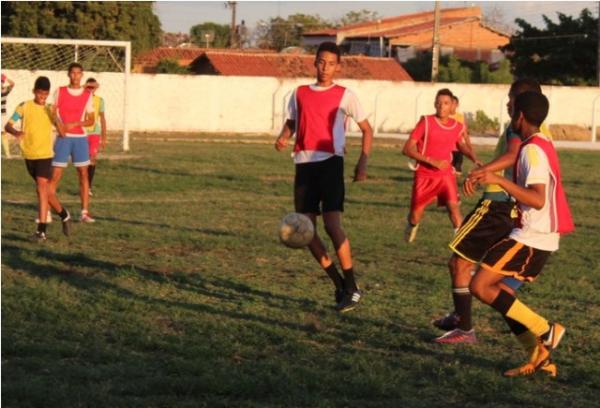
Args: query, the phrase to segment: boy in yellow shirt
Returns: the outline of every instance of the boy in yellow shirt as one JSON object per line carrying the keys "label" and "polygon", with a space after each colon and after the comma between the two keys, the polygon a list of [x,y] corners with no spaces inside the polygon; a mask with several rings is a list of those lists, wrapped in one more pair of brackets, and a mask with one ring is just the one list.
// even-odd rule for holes
{"label": "boy in yellow shirt", "polygon": [[[52,177],[52,160],[54,155],[52,131],[53,127],[50,110],[46,102],[50,89],[50,82],[47,77],[41,76],[36,79],[33,90],[34,99],[20,103],[4,128],[7,132],[19,139],[27,170],[36,183],[39,206],[39,221],[33,240],[40,241],[46,241],[47,216],[50,205],[61,217],[63,233],[68,236],[70,231],[70,224],[71,220],[69,212],[63,208],[56,195],[49,187],[49,182]],[[14,126],[19,120],[21,124],[21,130],[17,130]]]}

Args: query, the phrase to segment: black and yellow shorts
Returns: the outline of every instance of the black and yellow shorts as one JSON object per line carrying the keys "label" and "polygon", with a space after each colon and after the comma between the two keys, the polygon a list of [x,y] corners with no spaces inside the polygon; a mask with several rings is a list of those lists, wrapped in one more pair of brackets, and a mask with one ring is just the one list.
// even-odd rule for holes
{"label": "black and yellow shorts", "polygon": [[503,275],[512,277],[520,281],[529,282],[533,281],[541,272],[552,251],[546,251],[534,248],[518,242],[510,238],[505,238],[492,247],[487,253],[481,263],[481,267]]}
{"label": "black and yellow shorts", "polygon": [[489,249],[500,240],[508,236],[514,227],[516,216],[516,210],[515,203],[511,201],[494,201],[487,199],[482,199],[471,213],[467,215],[449,246],[452,251],[461,257],[471,262],[476,263],[480,261],[487,251]]}

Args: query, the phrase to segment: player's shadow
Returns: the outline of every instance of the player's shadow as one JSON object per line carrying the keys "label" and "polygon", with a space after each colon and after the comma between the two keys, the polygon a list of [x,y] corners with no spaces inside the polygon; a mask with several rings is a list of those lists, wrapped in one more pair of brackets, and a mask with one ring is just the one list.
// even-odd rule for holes
{"label": "player's shadow", "polygon": [[405,204],[397,202],[387,202],[371,200],[359,200],[347,197],[346,196],[345,202],[349,204],[363,205],[366,206],[384,207],[393,208],[407,208],[409,205],[409,203]]}
{"label": "player's shadow", "polygon": [[142,221],[138,219],[134,220],[111,217],[107,217],[103,216],[98,218],[104,221],[114,222],[120,224],[126,224],[154,228],[175,229],[179,231],[184,231],[200,233],[207,235],[220,236],[238,236],[234,233],[226,230],[218,229],[204,228],[200,228],[188,227],[179,225],[171,224],[157,223],[145,221]]}
{"label": "player's shadow", "polygon": [[179,177],[201,177],[204,175],[201,173],[196,173],[188,171],[182,170],[177,171],[166,169],[160,169],[148,167],[144,167],[132,165],[123,166],[129,170],[138,171],[142,173],[146,173],[162,175],[167,175]]}

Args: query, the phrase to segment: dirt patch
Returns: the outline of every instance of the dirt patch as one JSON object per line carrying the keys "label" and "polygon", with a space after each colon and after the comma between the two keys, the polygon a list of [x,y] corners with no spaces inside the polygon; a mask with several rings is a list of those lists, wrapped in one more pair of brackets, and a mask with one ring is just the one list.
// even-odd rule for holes
{"label": "dirt patch", "polygon": [[[575,141],[591,141],[591,129],[582,126],[561,124],[553,124],[549,126],[549,127],[552,134],[553,140],[560,141],[558,140]],[[597,135],[600,135],[600,126],[597,129]]]}

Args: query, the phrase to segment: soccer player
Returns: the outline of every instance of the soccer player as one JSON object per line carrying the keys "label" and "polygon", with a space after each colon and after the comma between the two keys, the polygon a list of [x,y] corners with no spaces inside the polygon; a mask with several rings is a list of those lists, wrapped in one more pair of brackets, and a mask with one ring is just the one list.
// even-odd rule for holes
{"label": "soccer player", "polygon": [[316,227],[317,216],[322,214],[325,229],[332,242],[344,276],[340,275],[320,238],[316,232],[309,246],[311,253],[333,282],[335,286],[336,309],[341,312],[352,310],[359,303],[362,294],[358,287],[354,274],[350,243],[342,227],[342,215],[345,195],[344,174],[345,121],[349,116],[355,120],[362,132],[362,151],[355,169],[354,181],[365,180],[367,173],[367,162],[372,142],[372,129],[362,108],[355,94],[348,89],[333,82],[334,77],[341,69],[340,61],[341,55],[339,47],[334,42],[323,42],[317,49],[315,63],[317,79],[316,84],[300,86],[296,89],[289,102],[287,120],[274,146],[279,151],[284,150],[291,136],[295,133],[296,139],[293,151],[295,166],[294,198],[296,211],[308,216]]}
{"label": "soccer player", "polygon": [[94,109],[94,113],[95,123],[91,126],[86,128],[88,136],[90,163],[88,167],[89,192],[89,196],[93,196],[92,191],[92,184],[96,169],[97,157],[99,150],[105,148],[107,139],[106,134],[105,105],[104,99],[101,97],[94,94],[99,87],[99,83],[93,77],[86,80],[86,89],[93,94],[92,102]]}
{"label": "soccer player", "polygon": [[[36,183],[39,208],[39,221],[33,238],[38,241],[46,241],[47,217],[49,205],[58,213],[62,220],[63,233],[68,236],[70,231],[70,214],[60,203],[54,191],[49,188],[49,184],[52,177],[53,139],[53,127],[50,109],[46,102],[50,89],[50,82],[47,77],[41,76],[36,79],[33,91],[34,99],[20,103],[6,125],[6,131],[19,139],[28,172]],[[14,124],[21,121],[21,131],[16,129]]]}
{"label": "soccer player", "polygon": [[459,227],[462,221],[459,205],[459,196],[455,176],[451,168],[452,152],[456,146],[475,163],[480,163],[464,140],[465,126],[450,117],[453,96],[450,90],[442,89],[437,92],[434,105],[436,110],[435,115],[422,116],[403,148],[403,154],[418,161],[413,183],[410,213],[407,220],[407,226],[405,232],[405,240],[410,243],[415,240],[418,227],[427,206],[437,198],[438,205],[447,207],[450,219],[455,229]]}
{"label": "soccer player", "polygon": [[[471,280],[471,274],[487,250],[512,231],[516,212],[514,201],[499,185],[494,184],[486,186],[482,197],[474,209],[466,218],[449,246],[453,253],[448,263],[451,277],[454,311],[446,316],[433,321],[433,325],[448,332],[433,341],[440,343],[476,343],[476,337],[471,321],[471,295],[468,288]],[[512,171],[521,142],[519,135],[508,126],[503,135],[498,140],[494,155],[494,160],[481,168],[490,171],[495,171],[507,178],[512,180]],[[515,96],[528,91],[541,93],[541,88],[538,82],[532,79],[519,79],[510,86],[507,108],[509,115],[512,115]],[[520,282],[508,277],[504,282],[508,290],[518,289]],[[518,339],[525,344],[528,349],[532,349],[535,345],[530,336],[523,336]],[[467,178],[464,191],[469,195],[475,193]]]}
{"label": "soccer player", "polygon": [[50,188],[55,193],[64,170],[68,166],[69,156],[77,170],[79,179],[81,204],[82,208],[79,221],[88,223],[95,222],[88,210],[89,200],[89,191],[88,168],[90,163],[89,154],[89,147],[85,127],[93,125],[95,120],[91,93],[80,85],[83,74],[83,67],[77,63],[71,63],[68,68],[69,86],[59,87],[54,96],[53,115],[59,136],[54,143],[55,156],[52,162],[53,168],[53,175]]}
{"label": "soccer player", "polygon": [[[465,131],[464,138],[465,142],[470,149],[473,150],[471,144],[470,139],[466,125],[464,114],[458,111],[459,103],[459,98],[453,94],[452,99],[452,104],[451,113],[450,117],[454,119],[461,124],[465,124]],[[454,170],[457,175],[462,175],[463,153],[460,151],[455,149],[452,153],[452,166]]]}
{"label": "soccer player", "polygon": [[14,87],[15,83],[4,74],[1,74],[1,117],[2,129],[1,133],[2,139],[2,144],[5,154],[7,158],[11,158],[10,147],[10,140],[4,132],[4,129],[6,121],[6,113],[7,98],[10,93]]}
{"label": "soccer player", "polygon": [[485,169],[473,171],[469,176],[471,183],[497,184],[516,199],[519,211],[518,224],[507,237],[496,244],[487,252],[470,284],[470,290],[473,295],[499,312],[511,323],[513,331],[532,332],[536,338],[536,352],[525,365],[506,372],[506,376],[529,375],[539,369],[549,360],[551,351],[557,347],[566,331],[560,323],[552,323],[534,312],[503,287],[502,282],[506,275],[523,282],[531,282],[539,275],[552,252],[558,250],[560,235],[574,231],[571,214],[562,184],[558,156],[551,141],[540,132],[540,127],[548,114],[549,104],[545,96],[537,92],[525,92],[516,97],[510,126],[520,135],[522,140],[512,181]]}

